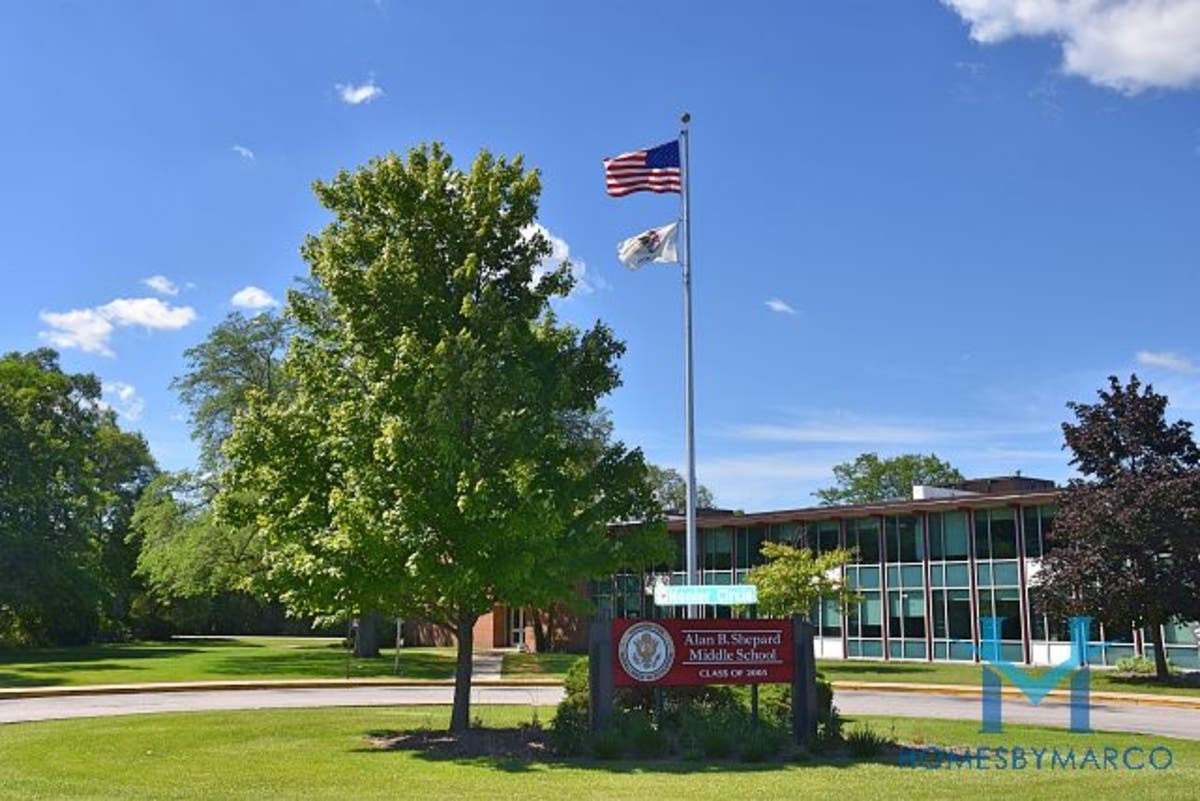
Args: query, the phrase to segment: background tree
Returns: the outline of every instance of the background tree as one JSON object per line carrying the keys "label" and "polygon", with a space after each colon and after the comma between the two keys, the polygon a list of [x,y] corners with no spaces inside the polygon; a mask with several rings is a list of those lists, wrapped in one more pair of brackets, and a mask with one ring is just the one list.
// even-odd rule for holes
{"label": "background tree", "polygon": [[117,633],[126,624],[131,600],[138,590],[131,578],[132,549],[125,543],[133,502],[155,469],[143,438],[119,430],[113,413],[100,403],[101,384],[93,375],[63,373],[54,350],[42,349],[25,354],[9,353],[0,360],[0,640],[19,642],[82,643],[92,639],[103,625]]}
{"label": "background tree", "polygon": [[863,453],[853,461],[833,466],[836,485],[814,492],[822,505],[838,505],[870,503],[911,497],[912,486],[919,484],[944,484],[962,481],[963,477],[957,469],[934,454],[905,454],[883,459],[875,453]]}
{"label": "background tree", "polygon": [[413,149],[404,160],[392,154],[314,188],[335,220],[301,249],[319,294],[290,292],[289,309],[297,324],[283,367],[296,389],[272,402],[253,394],[250,411],[236,420],[219,502],[226,519],[251,522],[264,537],[269,579],[292,610],[327,615],[372,608],[390,609],[445,625],[456,634],[457,654],[452,730],[468,726],[473,626],[494,604],[535,608],[573,599],[576,582],[626,564],[649,564],[649,543],[666,544],[661,527],[646,526],[641,536],[612,537],[606,524],[615,519],[655,519],[657,507],[646,483],[644,458],[619,443],[578,436],[579,428],[597,409],[597,401],[620,383],[615,363],[624,348],[601,323],[582,333],[557,321],[548,301],[567,295],[573,285],[568,264],[535,280],[535,270],[552,249],[534,227],[540,180],[520,163],[481,153],[467,173],[456,169],[440,145]]}
{"label": "background tree", "polygon": [[1086,478],[1072,481],[1061,497],[1059,510],[1034,586],[1034,597],[1042,610],[1059,621],[1078,614],[1095,617],[1112,632],[1133,627],[1148,627],[1155,647],[1156,675],[1161,680],[1170,676],[1161,628],[1177,616],[1190,621],[1200,618],[1200,450],[1194,442],[1189,421],[1166,422],[1167,398],[1132,376],[1126,386],[1110,375],[1108,389],[1098,391],[1099,404],[1068,403],[1077,421],[1063,424],[1064,437],[1073,454],[1071,462]]}
{"label": "background tree", "polygon": [[[647,479],[655,497],[665,510],[682,513],[687,509],[687,480],[674,468],[663,468],[653,464],[648,464]],[[697,485],[697,508],[715,508],[715,499],[711,490],[702,484]]]}
{"label": "background tree", "polygon": [[761,551],[768,561],[747,571],[746,581],[758,587],[758,612],[769,617],[811,616],[818,600],[824,599],[837,600],[842,610],[855,598],[841,578],[841,568],[853,560],[853,552],[843,549],[835,549],[816,556],[807,548],[798,548],[784,543],[764,542]]}
{"label": "background tree", "polygon": [[231,432],[235,417],[247,407],[252,393],[270,399],[287,390],[287,383],[280,366],[287,335],[287,322],[273,313],[263,313],[250,317],[234,312],[216,325],[202,342],[184,352],[187,370],[170,384],[189,409],[192,438],[200,444],[200,470],[161,475],[141,498],[132,521],[140,546],[137,558],[137,571],[147,582],[156,600],[172,611],[171,620],[188,628],[254,631],[282,616],[267,606],[257,579],[263,574],[262,551],[252,528],[219,524],[211,507],[225,462],[220,449]]}
{"label": "background tree", "polygon": [[257,391],[270,399],[284,389],[285,382],[279,368],[287,337],[286,323],[280,316],[267,312],[248,317],[235,311],[213,328],[204,341],[184,352],[188,371],[172,380],[171,387],[177,391],[183,403],[189,407],[192,436],[199,444],[201,467],[206,470],[220,469],[222,459],[219,449],[232,430],[236,414],[247,407],[250,394]]}

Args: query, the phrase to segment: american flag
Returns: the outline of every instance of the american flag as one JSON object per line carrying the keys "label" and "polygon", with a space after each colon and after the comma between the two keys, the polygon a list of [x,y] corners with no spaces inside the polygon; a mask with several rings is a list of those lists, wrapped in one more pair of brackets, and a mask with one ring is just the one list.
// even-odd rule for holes
{"label": "american flag", "polygon": [[604,159],[607,195],[618,197],[641,191],[649,191],[659,193],[682,193],[682,174],[679,145],[678,141],[672,141],[653,148],[635,151]]}

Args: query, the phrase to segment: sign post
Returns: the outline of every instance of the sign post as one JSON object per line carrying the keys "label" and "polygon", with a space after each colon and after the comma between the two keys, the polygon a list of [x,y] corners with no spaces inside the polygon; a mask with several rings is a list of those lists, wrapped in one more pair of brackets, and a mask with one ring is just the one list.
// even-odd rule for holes
{"label": "sign post", "polygon": [[794,670],[792,681],[792,706],[793,730],[797,743],[803,745],[809,742],[816,734],[819,710],[817,700],[814,637],[814,626],[800,616],[795,616],[791,619]]}

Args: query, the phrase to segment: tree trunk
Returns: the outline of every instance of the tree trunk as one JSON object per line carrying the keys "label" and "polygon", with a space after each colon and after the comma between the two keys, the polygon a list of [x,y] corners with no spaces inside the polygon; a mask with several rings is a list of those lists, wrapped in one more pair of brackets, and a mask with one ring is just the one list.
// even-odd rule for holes
{"label": "tree trunk", "polygon": [[450,731],[460,733],[468,731],[470,723],[470,700],[473,648],[473,629],[478,616],[465,614],[459,617],[456,628],[457,650],[455,673],[455,682]]}
{"label": "tree trunk", "polygon": [[365,612],[355,620],[354,656],[359,658],[379,657],[380,650],[378,634],[378,628],[380,620],[380,614],[376,611],[372,610]]}
{"label": "tree trunk", "polygon": [[545,611],[545,625],[543,625],[543,614],[542,610],[532,608],[531,613],[534,631],[535,647],[536,652],[541,653],[547,653],[550,649],[549,631],[552,624],[552,610]]}
{"label": "tree trunk", "polygon": [[1154,623],[1150,625],[1155,653],[1156,676],[1157,680],[1166,682],[1170,676],[1169,668],[1166,656],[1164,639],[1161,625]]}

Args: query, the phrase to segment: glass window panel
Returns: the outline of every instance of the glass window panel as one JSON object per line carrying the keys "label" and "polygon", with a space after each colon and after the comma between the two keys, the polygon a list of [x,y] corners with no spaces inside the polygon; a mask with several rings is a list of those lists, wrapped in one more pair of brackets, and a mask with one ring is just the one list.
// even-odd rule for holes
{"label": "glass window panel", "polygon": [[847,642],[847,655],[851,657],[861,657],[861,643],[857,640],[851,640]]}
{"label": "glass window panel", "polygon": [[947,595],[947,617],[950,639],[964,639],[970,641],[972,637],[972,616],[970,596],[969,590],[948,590]]}
{"label": "glass window panel", "polygon": [[904,516],[897,519],[899,543],[900,560],[904,562],[915,562],[922,561],[924,554],[924,547],[922,525],[920,518],[912,516]]}
{"label": "glass window panel", "polygon": [[969,639],[965,642],[959,641],[955,642],[953,641],[949,643],[949,659],[957,661],[973,661],[974,650]]}
{"label": "glass window panel", "polygon": [[944,660],[949,659],[949,654],[948,643],[941,642],[943,643],[934,642],[934,659],[939,660]]}
{"label": "glass window panel", "polygon": [[1012,644],[1010,643],[1001,643],[1001,657],[1010,662],[1016,663],[1023,661],[1023,652],[1021,643]]}
{"label": "glass window panel", "polygon": [[965,563],[949,563],[945,565],[945,585],[953,587],[968,587],[970,582],[969,571],[969,564]]}
{"label": "glass window panel", "polygon": [[967,521],[965,513],[957,512],[948,512],[943,515],[944,549],[944,558],[949,560],[958,559],[966,559],[968,555],[968,544]]}
{"label": "glass window panel", "polygon": [[899,553],[898,522],[896,517],[892,516],[884,517],[884,539],[885,545],[886,561],[891,562],[899,561],[900,556]]}
{"label": "glass window panel", "polygon": [[978,584],[982,586],[990,586],[992,583],[991,566],[986,563],[977,563],[976,568],[976,579]]}
{"label": "glass window panel", "polygon": [[944,586],[945,582],[944,575],[944,565],[940,564],[931,564],[930,569],[930,580],[931,586],[937,587]]}
{"label": "glass window panel", "polygon": [[989,559],[991,555],[991,550],[988,537],[988,512],[985,510],[979,510],[974,513],[974,535],[975,555],[977,559]]}
{"label": "glass window panel", "polygon": [[876,520],[872,518],[851,521],[847,525],[852,525],[854,533],[853,539],[848,540],[858,549],[858,562],[877,564],[880,560],[880,550],[878,524]]}
{"label": "glass window panel", "polygon": [[1021,640],[1020,604],[1017,590],[1005,589],[995,590],[994,614],[1002,619],[1001,628],[1001,640]]}
{"label": "glass window panel", "polygon": [[992,568],[992,577],[994,585],[1003,585],[1014,586],[1019,585],[1019,568],[1016,561],[1001,562],[993,563]]}
{"label": "glass window panel", "polygon": [[911,640],[903,642],[903,657],[909,659],[924,659],[926,656],[925,643],[922,641],[912,641]]}
{"label": "glass window panel", "polygon": [[896,566],[889,566],[887,569],[887,580],[889,587],[896,587],[900,586],[900,569]]}
{"label": "glass window panel", "polygon": [[[1195,635],[1195,631],[1200,624],[1194,622],[1188,623],[1177,621],[1164,626],[1164,642],[1167,644],[1182,644],[1193,645],[1197,643],[1197,639]],[[1107,630],[1105,634],[1110,634]]]}
{"label": "glass window panel", "polygon": [[874,640],[863,640],[861,644],[861,656],[871,658],[881,658],[883,654],[882,643],[879,639]]}
{"label": "glass window panel", "polygon": [[840,540],[839,525],[835,522],[820,524],[817,532],[818,550],[822,553],[826,553],[840,547]]}
{"label": "glass window panel", "polygon": [[932,513],[927,516],[929,529],[930,560],[939,560],[944,558],[944,549],[942,539],[942,513]]}
{"label": "glass window panel", "polygon": [[923,567],[916,565],[907,565],[901,568],[901,582],[904,587],[921,587],[924,583],[924,571]]}
{"label": "glass window panel", "polygon": [[891,658],[902,658],[902,643],[898,640],[890,640],[888,647],[888,651]]}
{"label": "glass window panel", "polygon": [[731,531],[727,529],[717,529],[704,532],[704,559],[703,570],[728,570],[732,568],[732,542]]}
{"label": "glass window panel", "polygon": [[990,524],[991,558],[996,559],[1011,559],[1017,557],[1015,516],[1012,509],[994,509],[990,511]]}
{"label": "glass window panel", "polygon": [[934,590],[931,595],[932,601],[932,610],[933,636],[936,638],[947,638],[949,635],[947,627],[947,620],[945,608],[945,601],[946,595],[945,591],[939,590]]}
{"label": "glass window panel", "polygon": [[880,587],[880,567],[858,567],[859,574],[858,577],[858,587],[871,589]]}

